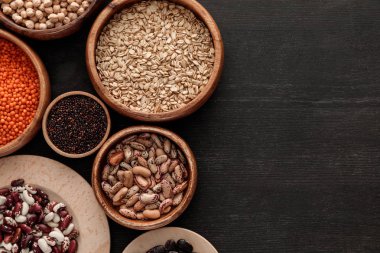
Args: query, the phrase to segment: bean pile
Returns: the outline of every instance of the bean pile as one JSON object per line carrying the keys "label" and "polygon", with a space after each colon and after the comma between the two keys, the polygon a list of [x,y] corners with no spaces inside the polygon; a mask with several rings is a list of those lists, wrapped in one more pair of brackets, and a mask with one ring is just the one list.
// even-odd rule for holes
{"label": "bean pile", "polygon": [[5,253],[31,253],[48,253],[52,252],[57,253],[73,253],[77,251],[78,245],[76,239],[80,234],[72,222],[73,217],[67,212],[65,204],[49,200],[48,195],[41,190],[24,183],[24,179],[18,179],[11,182],[11,188],[4,188],[0,189],[0,252]]}
{"label": "bean pile", "polygon": [[69,23],[75,20],[87,10],[93,0],[2,0],[1,9],[4,14],[12,18],[13,21],[17,24],[25,27],[29,29],[43,30],[60,27]]}
{"label": "bean pile", "polygon": [[102,106],[93,99],[86,96],[78,95],[65,97],[54,105],[49,114],[47,122],[47,130],[49,137],[55,146],[66,153],[75,154],[83,154],[95,148],[101,141],[106,133],[107,127],[107,119],[106,114]]}
{"label": "bean pile", "polygon": [[0,147],[7,144],[21,135],[30,124],[37,110],[39,101],[39,78],[33,64],[26,54],[16,45],[4,39],[0,39]]}
{"label": "bean pile", "polygon": [[143,220],[152,219],[158,219],[163,215],[169,213],[172,209],[180,204],[183,198],[184,192],[188,185],[188,172],[185,166],[187,163],[186,159],[180,150],[167,138],[152,133],[141,133],[143,134],[129,136],[109,152],[107,163],[103,169],[102,178],[102,187],[107,196],[113,201],[113,205],[118,207],[121,214],[127,218]]}
{"label": "bean pile", "polygon": [[185,240],[183,239],[181,239],[176,242],[173,240],[169,240],[164,244],[166,245],[159,245],[152,248],[145,253],[192,253],[193,251],[193,246]]}

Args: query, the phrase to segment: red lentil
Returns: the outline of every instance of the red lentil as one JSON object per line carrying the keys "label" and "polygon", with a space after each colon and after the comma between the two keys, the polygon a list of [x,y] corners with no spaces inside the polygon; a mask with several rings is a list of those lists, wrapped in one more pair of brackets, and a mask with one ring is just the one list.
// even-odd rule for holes
{"label": "red lentil", "polygon": [[38,75],[31,61],[25,53],[16,45],[4,39],[0,39],[0,147],[12,141],[22,134],[31,122],[37,110],[39,99],[39,82]]}

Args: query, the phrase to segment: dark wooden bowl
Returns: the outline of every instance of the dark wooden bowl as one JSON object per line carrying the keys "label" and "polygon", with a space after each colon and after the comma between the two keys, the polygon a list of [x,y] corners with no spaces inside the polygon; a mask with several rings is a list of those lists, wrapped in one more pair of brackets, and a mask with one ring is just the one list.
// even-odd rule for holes
{"label": "dark wooden bowl", "polygon": [[4,146],[0,147],[0,157],[8,155],[16,151],[21,148],[29,142],[36,135],[40,128],[43,115],[46,108],[50,100],[50,84],[48,74],[43,63],[37,54],[26,44],[15,36],[1,29],[0,30],[0,37],[9,41],[13,43],[23,50],[32,62],[38,74],[40,86],[39,89],[39,104],[37,110],[33,119],[29,126],[24,130],[24,133],[14,140]]}
{"label": "dark wooden bowl", "polygon": [[201,4],[194,0],[170,0],[170,1],[183,6],[192,11],[199,19],[203,21],[208,28],[212,36],[215,49],[215,58],[214,67],[208,83],[200,94],[193,100],[184,106],[176,110],[160,113],[147,113],[129,109],[125,106],[116,100],[110,95],[108,90],[104,87],[100,78],[96,67],[95,54],[97,43],[102,30],[114,14],[131,5],[142,0],[114,0],[99,15],[93,25],[87,40],[86,57],[87,68],[90,78],[95,89],[101,98],[111,107],[122,115],[139,120],[149,122],[157,122],[173,120],[187,116],[199,109],[210,97],[216,88],[222,72],[224,61],[224,47],[220,31],[216,23],[210,14]]}
{"label": "dark wooden bowl", "polygon": [[[92,173],[92,185],[97,199],[105,211],[106,215],[122,226],[138,230],[149,230],[159,228],[169,224],[179,217],[186,209],[190,203],[194,195],[197,184],[197,164],[193,153],[188,145],[181,137],[170,131],[162,128],[151,126],[133,126],[120,131],[112,136],[110,138],[103,146],[98,153],[94,161]],[[111,200],[104,193],[101,186],[101,181],[102,171],[105,164],[108,152],[124,139],[127,136],[144,132],[155,133],[166,137],[173,141],[183,152],[188,162],[189,184],[182,201],[179,205],[167,214],[156,220],[135,220],[129,219],[121,215],[113,205]]]}
{"label": "dark wooden bowl", "polygon": [[[109,135],[111,128],[111,119],[107,108],[102,101],[95,96],[89,93],[80,91],[72,91],[63,94],[54,99],[49,105],[46,110],[43,116],[42,126],[44,139],[51,148],[58,154],[68,158],[81,158],[89,156],[95,153],[104,143],[107,139]],[[91,150],[85,153],[79,154],[73,154],[65,152],[58,148],[51,140],[48,134],[47,127],[47,123],[48,117],[52,108],[60,101],[65,98],[69,96],[76,96],[74,95],[86,96],[94,100],[102,107],[105,112],[107,120],[107,127],[106,132],[103,138],[97,146]]]}
{"label": "dark wooden bowl", "polygon": [[84,20],[96,11],[101,5],[105,0],[94,0],[85,12],[75,20],[67,24],[60,27],[49,29],[43,30],[39,30],[29,29],[15,23],[11,18],[6,15],[0,10],[0,22],[7,28],[18,34],[28,37],[32,39],[41,40],[50,40],[59,39],[70,35],[78,31],[82,27]]}

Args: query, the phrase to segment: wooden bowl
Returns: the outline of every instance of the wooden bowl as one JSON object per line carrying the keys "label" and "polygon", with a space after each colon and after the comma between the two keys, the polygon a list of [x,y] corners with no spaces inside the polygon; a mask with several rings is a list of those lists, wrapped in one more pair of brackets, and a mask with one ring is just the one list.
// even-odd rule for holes
{"label": "wooden bowl", "polygon": [[57,28],[48,29],[44,30],[39,30],[29,29],[15,23],[10,17],[6,15],[0,10],[0,22],[7,28],[21,35],[28,37],[32,39],[41,40],[50,40],[59,39],[70,35],[78,31],[82,27],[84,20],[97,10],[105,0],[94,0],[85,12],[75,20],[67,24]]}
{"label": "wooden bowl", "polygon": [[[186,209],[190,203],[194,195],[197,184],[197,166],[195,158],[189,146],[181,137],[170,131],[162,128],[151,126],[133,126],[120,131],[112,136],[103,146],[98,153],[93,164],[92,177],[92,185],[97,199],[105,211],[107,216],[122,226],[138,230],[149,230],[159,228],[169,224],[179,217]],[[155,133],[166,137],[169,139],[181,149],[186,158],[188,163],[189,181],[188,187],[184,195],[182,203],[167,214],[156,220],[135,220],[129,219],[121,215],[113,205],[111,200],[106,195],[102,189],[101,184],[102,171],[106,161],[108,152],[124,139],[126,137],[138,133],[142,133],[144,132]]]}
{"label": "wooden bowl", "polygon": [[119,102],[110,95],[108,90],[104,87],[98,73],[96,66],[95,53],[98,40],[101,33],[112,17],[117,13],[131,5],[142,0],[114,0],[103,10],[97,18],[92,27],[87,41],[86,56],[86,63],[90,78],[95,89],[101,98],[111,107],[122,115],[138,120],[149,122],[160,122],[178,119],[189,115],[199,109],[210,97],[216,88],[222,72],[224,61],[224,47],[220,31],[216,23],[208,11],[199,3],[195,0],[170,0],[170,1],[183,6],[192,11],[199,19],[203,21],[208,28],[212,36],[215,50],[215,61],[213,70],[208,83],[196,98],[181,108],[167,112],[157,113],[149,113],[132,110]]}
{"label": "wooden bowl", "polygon": [[[111,121],[108,109],[107,108],[102,101],[93,95],[86,92],[78,91],[71,91],[73,92],[68,92],[61,95],[56,98],[51,102],[47,108],[43,117],[42,125],[44,138],[48,145],[57,153],[65,157],[72,158],[81,158],[89,156],[95,153],[104,143],[107,139],[109,135],[111,128]],[[61,100],[67,97],[76,95],[86,96],[96,101],[104,110],[106,115],[107,121],[107,127],[106,132],[103,138],[97,146],[91,150],[85,153],[79,154],[74,154],[68,153],[63,151],[53,144],[48,134],[47,127],[47,123],[48,117],[52,108]]]}
{"label": "wooden bowl", "polygon": [[16,151],[21,148],[29,142],[37,133],[41,126],[42,117],[45,110],[50,100],[50,84],[48,74],[43,63],[37,54],[27,45],[22,41],[15,36],[1,29],[0,30],[0,38],[5,39],[13,43],[23,50],[25,54],[29,57],[33,64],[38,74],[40,86],[39,100],[39,104],[33,120],[29,125],[24,131],[24,133],[14,140],[4,146],[0,147],[0,157],[8,155]]}

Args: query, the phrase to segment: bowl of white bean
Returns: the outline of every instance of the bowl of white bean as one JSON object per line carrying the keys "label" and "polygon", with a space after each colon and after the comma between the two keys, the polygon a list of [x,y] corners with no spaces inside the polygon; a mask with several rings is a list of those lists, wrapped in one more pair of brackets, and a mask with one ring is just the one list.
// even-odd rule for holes
{"label": "bowl of white bean", "polygon": [[0,0],[1,7],[0,10],[0,22],[6,27],[14,32],[27,37],[38,40],[50,40],[62,38],[70,35],[79,30],[83,24],[84,20],[94,12],[105,0]]}

